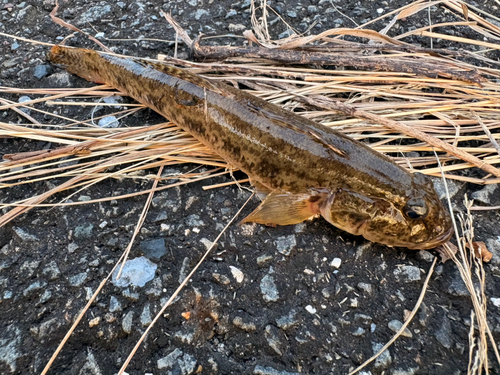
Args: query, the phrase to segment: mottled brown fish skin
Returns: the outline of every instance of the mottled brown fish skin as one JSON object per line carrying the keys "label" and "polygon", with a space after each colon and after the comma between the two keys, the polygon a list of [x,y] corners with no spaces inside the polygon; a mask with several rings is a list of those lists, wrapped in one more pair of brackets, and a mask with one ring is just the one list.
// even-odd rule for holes
{"label": "mottled brown fish skin", "polygon": [[[326,191],[329,197],[338,196],[331,206],[350,215],[357,209],[350,200],[352,193],[368,198],[373,202],[390,202],[390,210],[381,212],[382,203],[378,203],[379,210],[365,209],[354,229],[349,223],[336,218],[340,215],[332,211],[328,214],[321,212],[333,224],[351,233],[360,234],[373,241],[395,246],[403,246],[411,248],[427,248],[448,239],[451,234],[449,218],[428,179],[410,174],[383,155],[374,151],[367,146],[320,124],[295,114],[247,93],[221,83],[209,80],[175,67],[145,63],[102,54],[92,50],[76,49],[54,46],[48,56],[50,61],[90,81],[107,83],[155,110],[191,134],[201,142],[216,152],[233,166],[247,173],[252,180],[263,185],[272,191],[280,190],[294,194],[305,193],[314,190]],[[416,233],[412,222],[406,217],[398,217],[411,198],[424,200],[430,211],[425,220],[419,220],[420,230]],[[383,223],[391,224],[401,232],[388,235]],[[379,231],[380,235],[371,234],[367,231]],[[380,220],[374,220],[377,214]]]}

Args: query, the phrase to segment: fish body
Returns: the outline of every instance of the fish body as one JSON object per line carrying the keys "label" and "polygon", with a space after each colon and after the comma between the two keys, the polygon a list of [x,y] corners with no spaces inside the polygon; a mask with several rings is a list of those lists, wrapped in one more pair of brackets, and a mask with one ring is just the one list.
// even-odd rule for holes
{"label": "fish body", "polygon": [[350,233],[363,236],[369,240],[389,245],[420,249],[432,248],[448,240],[452,233],[449,215],[440,202],[430,180],[420,173],[410,174],[387,157],[374,151],[364,144],[317,123],[252,95],[219,82],[209,80],[176,67],[146,63],[99,53],[95,51],[54,46],[48,56],[50,61],[87,80],[109,84],[158,112],[191,134],[205,145],[215,151],[231,165],[244,171],[256,185],[270,193],[262,204],[243,221],[274,225],[295,224],[319,213],[330,223]]}

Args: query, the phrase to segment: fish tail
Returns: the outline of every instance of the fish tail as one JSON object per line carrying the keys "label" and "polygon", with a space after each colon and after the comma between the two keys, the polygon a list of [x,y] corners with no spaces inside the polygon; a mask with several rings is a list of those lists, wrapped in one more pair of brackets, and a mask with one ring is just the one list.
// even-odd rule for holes
{"label": "fish tail", "polygon": [[56,45],[52,47],[47,56],[47,59],[53,64],[65,69],[69,72],[77,75],[89,81],[97,83],[106,83],[104,79],[99,72],[99,61],[101,60],[101,56],[94,50],[74,48],[64,47]]}

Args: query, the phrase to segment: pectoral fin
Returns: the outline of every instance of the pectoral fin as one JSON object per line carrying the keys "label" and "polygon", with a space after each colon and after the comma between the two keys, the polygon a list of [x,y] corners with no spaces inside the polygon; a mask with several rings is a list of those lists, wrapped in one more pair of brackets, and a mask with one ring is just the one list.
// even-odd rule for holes
{"label": "pectoral fin", "polygon": [[323,195],[315,194],[294,194],[279,192],[274,192],[269,194],[266,198],[250,215],[243,219],[241,223],[253,222],[272,226],[279,225],[290,225],[299,223],[315,215],[320,213],[319,208],[321,202],[324,198]]}

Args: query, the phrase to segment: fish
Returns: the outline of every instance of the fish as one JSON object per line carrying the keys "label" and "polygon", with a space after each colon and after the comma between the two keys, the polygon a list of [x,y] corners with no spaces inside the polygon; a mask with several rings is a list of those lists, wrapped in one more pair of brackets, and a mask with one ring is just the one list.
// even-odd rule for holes
{"label": "fish", "polygon": [[418,250],[434,248],[448,241],[453,233],[450,215],[440,201],[430,178],[420,173],[411,173],[395,163],[388,157],[373,150],[365,144],[318,123],[221,82],[211,80],[174,66],[115,56],[87,49],[53,46],[47,56],[51,63],[92,82],[108,84],[154,110],[189,133],[203,144],[221,156],[231,167],[240,169],[248,175],[252,184],[267,195],[260,205],[241,222],[275,226],[296,224],[319,215],[336,227],[354,235],[360,235],[370,241],[393,247],[401,247]]}

